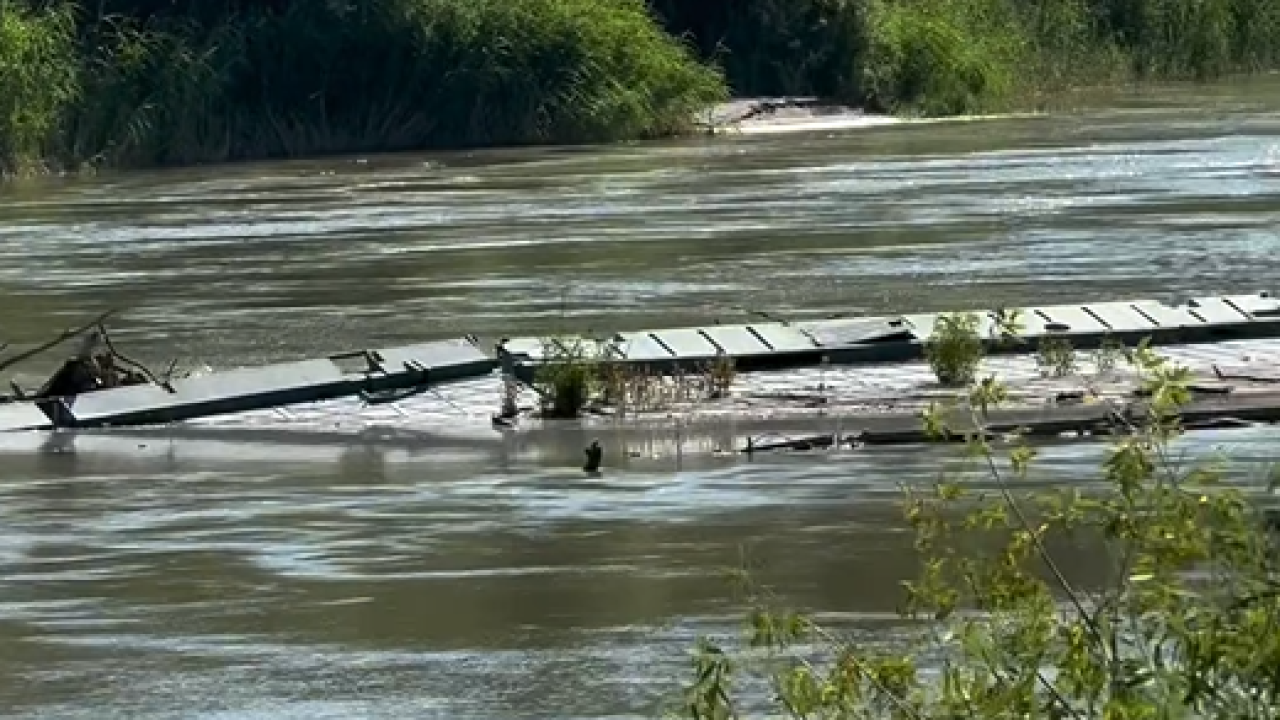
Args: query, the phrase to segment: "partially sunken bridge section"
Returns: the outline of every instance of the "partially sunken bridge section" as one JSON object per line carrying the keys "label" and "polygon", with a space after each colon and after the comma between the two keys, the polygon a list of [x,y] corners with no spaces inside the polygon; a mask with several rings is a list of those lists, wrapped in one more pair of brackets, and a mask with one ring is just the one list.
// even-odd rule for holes
{"label": "partially sunken bridge section", "polygon": [[[581,342],[593,348],[592,357],[625,366],[661,372],[689,369],[725,358],[732,359],[739,370],[777,370],[828,363],[838,365],[922,360],[925,344],[943,313],[923,313],[890,317],[726,325],[619,333],[608,339],[556,338],[561,345]],[[1069,340],[1074,348],[1085,350],[1100,347],[1107,339],[1132,344],[1148,338],[1156,345],[1209,343],[1280,336],[1280,301],[1266,293],[1196,298],[1175,306],[1152,300],[1125,301],[1003,309],[1006,314],[1016,310],[1023,346],[1019,349],[987,339],[989,353],[1025,352],[1027,345],[1049,337]],[[517,338],[505,343],[518,378],[531,382],[539,366],[566,360],[567,353],[538,338]],[[972,311],[980,317],[979,333],[984,338],[996,338],[998,310]]]}
{"label": "partially sunken bridge section", "polygon": [[[99,390],[70,397],[0,403],[0,431],[154,425],[353,397],[391,403],[445,384],[489,376],[499,367],[528,383],[541,366],[563,360],[563,352],[549,351],[538,338],[505,341],[503,362],[483,351],[473,337],[377,350],[360,350],[319,359],[226,370],[170,381]],[[622,333],[603,341],[580,339],[599,349],[599,356],[625,366],[663,372],[689,369],[725,358],[733,360],[738,370],[760,370],[915,361],[924,357],[924,347],[941,313],[858,319],[728,325]],[[1077,350],[1100,346],[1108,338],[1131,344],[1147,338],[1160,345],[1192,344],[1280,337],[1280,300],[1261,294],[1197,298],[1175,306],[1148,300],[1018,308],[1022,339],[1031,343],[1049,337],[1068,339]],[[983,336],[993,335],[998,311],[979,311]],[[1026,349],[991,343],[990,352],[1019,353]]]}
{"label": "partially sunken bridge section", "polygon": [[151,425],[356,396],[421,390],[434,386],[491,374],[496,362],[471,341],[466,339],[434,342],[379,350],[363,350],[335,355],[322,359],[233,369],[179,379],[162,384],[144,384],[100,390],[71,397],[36,402],[22,401],[0,405],[0,431],[37,430],[58,427],[90,427]]}

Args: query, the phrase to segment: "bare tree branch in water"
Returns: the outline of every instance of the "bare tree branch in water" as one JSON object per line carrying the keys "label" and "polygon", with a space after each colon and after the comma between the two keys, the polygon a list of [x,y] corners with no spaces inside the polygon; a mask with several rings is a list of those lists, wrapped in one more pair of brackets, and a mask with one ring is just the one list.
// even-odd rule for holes
{"label": "bare tree branch in water", "polygon": [[[0,358],[0,371],[6,370],[13,366],[46,352],[70,340],[80,336],[96,328],[101,328],[106,320],[115,314],[118,310],[112,309],[101,314],[91,321],[76,328],[64,331],[56,337],[35,347],[6,358]],[[6,343],[0,350],[8,347]]]}
{"label": "bare tree branch in water", "polygon": [[[145,365],[124,355],[116,349],[105,326],[100,322],[97,329],[109,353],[118,360],[136,369],[152,383],[167,387],[168,379],[162,381]],[[171,364],[168,374],[170,378],[177,362],[176,358]]]}

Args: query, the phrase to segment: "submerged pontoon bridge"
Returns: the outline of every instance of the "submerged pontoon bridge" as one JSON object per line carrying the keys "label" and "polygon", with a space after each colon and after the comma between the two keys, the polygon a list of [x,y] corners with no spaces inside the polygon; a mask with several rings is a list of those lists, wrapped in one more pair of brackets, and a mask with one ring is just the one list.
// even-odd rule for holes
{"label": "submerged pontoon bridge", "polygon": [[[206,417],[381,393],[411,392],[492,374],[501,364],[472,337],[377,350],[359,350],[318,359],[226,370],[160,383],[133,385],[38,401],[18,400],[0,405],[0,431],[165,424]],[[752,370],[909,361],[923,357],[925,344],[942,313],[921,313],[893,317],[724,325],[620,333],[604,341],[582,340],[597,345],[601,356],[621,365],[664,372],[680,368],[690,369],[723,358],[731,359],[740,370]],[[1024,352],[1045,337],[1067,338],[1078,349],[1094,348],[1110,338],[1131,344],[1149,337],[1157,345],[1202,343],[1280,337],[1280,301],[1266,293],[1197,298],[1175,306],[1149,300],[1027,307],[1016,309],[1024,343],[1021,348],[992,346],[993,351]],[[515,375],[528,382],[540,367],[563,358],[537,338],[516,338],[503,344]],[[982,336],[989,336],[996,325],[996,311],[979,311]]]}

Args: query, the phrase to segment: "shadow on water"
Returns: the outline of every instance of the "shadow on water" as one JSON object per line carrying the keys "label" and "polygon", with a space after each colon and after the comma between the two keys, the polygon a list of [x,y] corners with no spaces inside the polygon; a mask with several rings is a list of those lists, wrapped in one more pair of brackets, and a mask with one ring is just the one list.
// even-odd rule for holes
{"label": "shadow on water", "polygon": [[[657,326],[743,318],[741,305],[792,317],[1130,297],[1252,292],[1274,281],[1280,142],[1276,85],[1218,92],[1211,109],[1182,90],[1137,99],[1117,110],[1062,116],[585,149],[540,149],[437,156],[346,159],[114,176],[9,189],[0,208],[0,335],[19,345],[111,305],[127,308],[116,341],[149,360],[227,366],[438,337]],[[683,653],[699,632],[734,633],[739,609],[722,574],[747,552],[761,579],[871,643],[895,642],[897,581],[911,571],[910,538],[899,523],[897,484],[934,478],[948,452],[940,448],[746,457],[708,452],[733,445],[728,435],[693,430],[680,441],[700,452],[679,454],[671,431],[567,430],[514,438],[463,423],[429,434],[411,428],[367,430],[333,421],[332,433],[221,426],[0,437],[0,695],[7,716],[36,718],[619,717],[647,716],[685,670]],[[1270,434],[1240,431],[1201,434],[1187,445],[1202,454],[1224,444],[1251,480],[1275,455]],[[1091,481],[1100,446],[1047,445],[1039,467],[1042,481]],[[582,448],[597,434],[607,450],[603,476],[582,476]],[[1062,558],[1074,574],[1097,572],[1088,551]]]}

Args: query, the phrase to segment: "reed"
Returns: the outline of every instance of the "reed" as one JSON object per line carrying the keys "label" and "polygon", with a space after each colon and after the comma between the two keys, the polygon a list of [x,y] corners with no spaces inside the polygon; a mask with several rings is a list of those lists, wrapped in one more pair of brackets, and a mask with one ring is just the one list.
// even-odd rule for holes
{"label": "reed", "polygon": [[372,0],[362,3],[227,0],[193,3],[151,0],[0,0],[0,171],[9,175],[85,163],[132,167],[448,147],[616,141],[692,132],[694,117],[729,94],[811,94],[890,112],[943,115],[1038,107],[1060,101],[1062,90],[1141,79],[1212,79],[1226,74],[1274,69],[1280,62],[1280,4],[1267,0],[701,0]]}
{"label": "reed", "polygon": [[80,78],[76,47],[74,17],[69,6],[57,5],[37,11],[19,2],[0,0],[0,176],[23,175],[39,169],[41,160],[50,155],[68,109],[80,98]]}
{"label": "reed", "polygon": [[709,0],[699,3],[649,0],[671,33],[689,36],[705,58],[721,63],[733,91],[745,95],[817,94],[880,110],[931,115],[946,115],[1040,106],[1052,101],[1055,93],[1080,86],[1097,86],[1133,80],[1212,79],[1229,74],[1274,69],[1280,61],[1280,3],[1260,0]]}
{"label": "reed", "polygon": [[[81,101],[70,108],[55,153],[64,159],[124,166],[175,165],[236,160],[447,147],[605,141],[663,136],[692,129],[695,112],[727,96],[719,71],[697,61],[687,47],[661,30],[640,0],[384,0],[357,5],[301,2],[191,4],[190,10],[155,2],[111,2],[79,12]],[[16,152],[25,156],[52,152],[28,143]]]}
{"label": "reed", "polygon": [[775,95],[811,95],[837,97],[853,95],[859,85],[859,60],[863,51],[866,3],[845,0],[675,0],[649,0],[653,12],[667,30],[678,37],[688,37],[703,57],[723,67],[733,92],[746,96]]}

